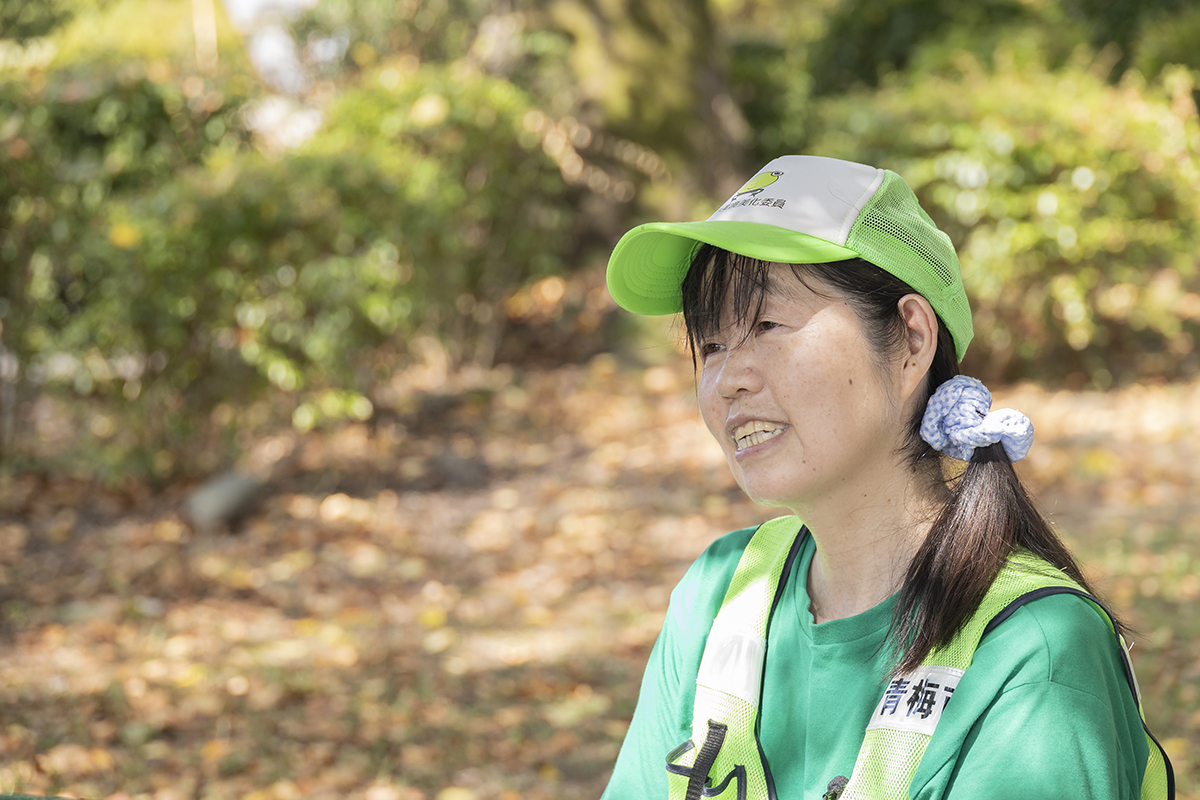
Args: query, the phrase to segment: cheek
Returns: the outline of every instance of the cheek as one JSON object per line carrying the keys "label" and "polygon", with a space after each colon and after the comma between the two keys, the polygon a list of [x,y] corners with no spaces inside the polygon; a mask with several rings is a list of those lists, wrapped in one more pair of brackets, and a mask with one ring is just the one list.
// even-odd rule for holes
{"label": "cheek", "polygon": [[715,381],[710,372],[701,374],[697,387],[697,401],[701,416],[710,433],[720,442],[722,437],[720,434],[723,428],[725,416],[723,404],[715,389]]}
{"label": "cheek", "polygon": [[792,357],[780,373],[786,376],[778,388],[788,407],[802,409],[807,436],[821,440],[852,435],[855,429],[868,430],[873,419],[881,415],[887,402],[875,363],[861,355],[862,342],[852,338],[831,336],[817,348],[813,348],[798,358]]}

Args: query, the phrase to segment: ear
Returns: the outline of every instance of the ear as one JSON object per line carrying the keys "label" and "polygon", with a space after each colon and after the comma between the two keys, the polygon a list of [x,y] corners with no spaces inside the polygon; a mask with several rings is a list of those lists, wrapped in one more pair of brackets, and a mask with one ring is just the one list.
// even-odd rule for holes
{"label": "ear", "polygon": [[921,388],[936,352],[939,326],[936,315],[927,299],[917,294],[907,294],[898,301],[898,309],[907,329],[907,346],[906,357],[899,374],[899,386],[902,400],[906,401]]}

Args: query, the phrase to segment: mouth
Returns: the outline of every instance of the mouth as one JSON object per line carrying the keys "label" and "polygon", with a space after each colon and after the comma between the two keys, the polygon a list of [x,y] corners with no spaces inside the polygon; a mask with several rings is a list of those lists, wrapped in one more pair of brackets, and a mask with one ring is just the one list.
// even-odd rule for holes
{"label": "mouth", "polygon": [[738,426],[731,432],[731,437],[734,441],[739,452],[763,443],[778,436],[787,429],[788,425],[758,420],[754,420]]}

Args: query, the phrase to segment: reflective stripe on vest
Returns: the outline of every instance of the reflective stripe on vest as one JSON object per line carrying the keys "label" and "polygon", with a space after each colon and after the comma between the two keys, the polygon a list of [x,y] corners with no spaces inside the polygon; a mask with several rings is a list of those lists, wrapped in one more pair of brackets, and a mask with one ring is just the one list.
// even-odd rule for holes
{"label": "reflective stripe on vest", "polygon": [[[692,737],[667,755],[669,800],[776,800],[770,769],[756,736],[759,697],[765,663],[767,629],[780,586],[800,547],[802,524],[794,517],[781,517],[759,526],[740,558],[721,608],[713,623],[698,671]],[[1141,712],[1140,697],[1126,647],[1106,609],[1059,570],[1032,554],[1021,552],[1012,554],[971,618],[945,647],[934,650],[915,671],[890,681],[874,711],[848,783],[830,794],[843,800],[904,800],[944,707],[984,635],[1024,603],[1052,593],[1073,593],[1086,598],[1108,622],[1119,648],[1128,683]],[[1147,728],[1149,755],[1141,793],[1142,800],[1174,799],[1174,774],[1164,752]]]}
{"label": "reflective stripe on vest", "polygon": [[785,569],[790,567],[800,546],[799,523],[794,517],[781,517],[761,525],[750,540],[739,561],[721,607],[711,627],[698,672],[694,706],[692,738],[672,751],[667,760],[669,800],[697,800],[701,797],[723,800],[776,800],[773,782],[755,733],[766,648],[767,627]]}

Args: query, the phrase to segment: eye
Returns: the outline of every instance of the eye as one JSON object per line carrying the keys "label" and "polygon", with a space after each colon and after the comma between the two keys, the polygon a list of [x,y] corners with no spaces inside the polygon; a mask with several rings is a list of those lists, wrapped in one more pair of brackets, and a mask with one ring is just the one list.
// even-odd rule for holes
{"label": "eye", "polygon": [[780,327],[780,323],[769,320],[763,319],[757,322],[755,326],[755,332],[764,333],[777,328]]}
{"label": "eye", "polygon": [[702,359],[706,358],[717,353],[722,349],[722,345],[716,342],[708,341],[709,342],[704,342],[699,346],[698,351]]}

